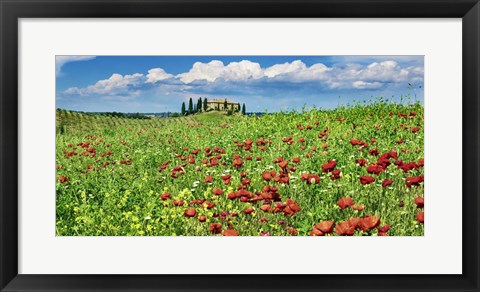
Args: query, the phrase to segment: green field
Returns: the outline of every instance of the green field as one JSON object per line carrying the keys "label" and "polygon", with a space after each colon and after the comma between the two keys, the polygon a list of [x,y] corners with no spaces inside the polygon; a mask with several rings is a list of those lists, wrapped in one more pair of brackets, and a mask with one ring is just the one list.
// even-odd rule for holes
{"label": "green field", "polygon": [[166,235],[236,235],[247,236],[270,235],[361,235],[420,236],[424,234],[423,215],[423,168],[424,146],[423,108],[422,104],[402,105],[380,101],[372,104],[361,104],[329,110],[309,110],[268,114],[259,117],[238,115],[228,116],[221,112],[211,112],[177,118],[127,119],[57,110],[56,161],[56,234],[60,236],[95,235]]}

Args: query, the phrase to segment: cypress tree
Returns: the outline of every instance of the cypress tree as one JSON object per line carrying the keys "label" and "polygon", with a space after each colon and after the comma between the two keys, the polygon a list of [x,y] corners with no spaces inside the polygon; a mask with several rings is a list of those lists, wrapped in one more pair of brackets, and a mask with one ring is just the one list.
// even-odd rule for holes
{"label": "cypress tree", "polygon": [[202,110],[202,99],[200,98],[198,99],[197,108],[197,112],[201,112]]}
{"label": "cypress tree", "polygon": [[228,104],[226,99],[225,98],[224,105],[224,109],[225,111],[228,110]]}
{"label": "cypress tree", "polygon": [[191,97],[189,100],[189,103],[188,114],[193,114],[193,102]]}
{"label": "cypress tree", "polygon": [[186,115],[185,114],[186,109],[185,108],[185,102],[182,102],[181,111],[182,116]]}
{"label": "cypress tree", "polygon": [[207,102],[207,98],[204,98],[203,105],[203,109],[206,113],[208,107]]}
{"label": "cypress tree", "polygon": [[245,115],[246,114],[246,110],[245,103],[243,103],[242,110],[242,114]]}

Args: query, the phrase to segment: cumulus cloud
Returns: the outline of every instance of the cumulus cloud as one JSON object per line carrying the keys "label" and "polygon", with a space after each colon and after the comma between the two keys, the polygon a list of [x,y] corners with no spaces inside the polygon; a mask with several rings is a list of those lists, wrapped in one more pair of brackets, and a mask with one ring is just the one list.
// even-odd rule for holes
{"label": "cumulus cloud", "polygon": [[83,88],[73,87],[69,88],[64,92],[67,94],[85,95],[89,95],[118,96],[132,96],[140,94],[139,89],[147,80],[147,79],[143,74],[137,73],[130,75],[122,75],[115,73],[110,78],[98,81],[93,85]]}
{"label": "cumulus cloud", "polygon": [[353,88],[360,89],[369,89],[378,88],[382,86],[383,84],[379,82],[372,82],[358,81],[354,81],[352,84]]}
{"label": "cumulus cloud", "polygon": [[153,68],[148,71],[147,78],[147,83],[153,83],[174,77],[174,75],[167,73],[161,68]]}
{"label": "cumulus cloud", "polygon": [[214,82],[220,79],[227,81],[246,81],[250,79],[259,79],[264,78],[294,82],[315,81],[322,82],[330,88],[354,88],[358,89],[371,88],[377,88],[386,83],[407,81],[410,77],[414,80],[419,81],[423,79],[423,68],[419,67],[412,67],[402,68],[397,62],[390,60],[379,62],[374,62],[366,66],[358,64],[352,64],[336,65],[329,67],[321,63],[314,64],[309,67],[300,60],[278,64],[263,69],[259,64],[246,60],[239,62],[233,62],[225,66],[222,61],[214,60],[208,63],[196,62],[188,72],[178,74],[176,77],[186,84],[198,81]]}
{"label": "cumulus cloud", "polygon": [[73,62],[84,61],[90,60],[95,58],[95,56],[56,56],[55,64],[56,66],[56,76],[60,76],[62,66],[69,62]]}
{"label": "cumulus cloud", "polygon": [[267,68],[263,71],[263,75],[267,76],[268,78],[272,78],[279,75],[289,73],[298,73],[307,70],[307,66],[301,61],[297,60],[290,63],[277,64]]}
{"label": "cumulus cloud", "polygon": [[404,85],[409,82],[423,83],[423,67],[411,66],[405,67],[392,60],[384,60],[368,64],[348,63],[341,63],[330,66],[320,63],[316,63],[308,66],[300,60],[278,64],[263,69],[259,63],[244,60],[237,62],[232,62],[226,65],[222,61],[213,60],[207,63],[195,62],[189,71],[175,75],[170,74],[162,68],[153,68],[149,70],[147,75],[137,73],[130,75],[114,74],[107,79],[98,81],[94,84],[84,88],[73,87],[66,90],[65,94],[116,96],[133,96],[148,88],[155,88],[164,94],[193,94],[197,93],[226,94],[236,92],[242,92],[247,94],[254,91],[259,92],[266,90],[275,91],[290,89],[299,91],[298,83],[303,83],[302,91],[307,87],[316,92],[320,90],[376,90],[387,86]]}
{"label": "cumulus cloud", "polygon": [[259,64],[247,60],[243,60],[240,62],[231,62],[226,67],[222,61],[214,60],[208,63],[195,62],[189,72],[178,74],[177,77],[185,83],[190,83],[199,80],[207,80],[205,81],[213,82],[220,78],[227,81],[243,81],[252,78],[258,78],[262,77],[262,70]]}

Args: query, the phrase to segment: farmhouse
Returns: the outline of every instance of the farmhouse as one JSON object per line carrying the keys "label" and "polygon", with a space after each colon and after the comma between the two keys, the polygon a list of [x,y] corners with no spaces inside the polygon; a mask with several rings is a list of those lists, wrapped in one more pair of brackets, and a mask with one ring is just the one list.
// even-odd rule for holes
{"label": "farmhouse", "polygon": [[[207,111],[210,110],[216,110],[220,111],[229,110],[231,109],[239,111],[240,109],[240,104],[236,102],[229,100],[227,98],[223,99],[217,99],[207,100]],[[225,103],[227,106],[227,108],[225,108]]]}

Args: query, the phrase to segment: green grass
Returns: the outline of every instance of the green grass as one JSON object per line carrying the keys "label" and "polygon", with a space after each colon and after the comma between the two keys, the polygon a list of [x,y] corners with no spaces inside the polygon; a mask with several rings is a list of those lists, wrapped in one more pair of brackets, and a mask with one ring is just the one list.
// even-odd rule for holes
{"label": "green grass", "polygon": [[[416,214],[420,211],[414,203],[414,197],[423,196],[423,184],[409,188],[405,184],[405,178],[423,174],[423,167],[405,172],[392,163],[386,170],[378,175],[367,174],[366,167],[357,166],[356,159],[365,158],[371,164],[379,158],[368,153],[374,147],[381,154],[395,149],[399,159],[405,162],[419,161],[424,156],[423,107],[419,104],[408,106],[379,102],[371,105],[357,105],[329,110],[277,113],[260,117],[248,117],[240,115],[227,116],[219,111],[178,118],[141,120],[101,117],[57,110],[56,160],[58,177],[66,177],[68,182],[56,181],[56,235],[212,235],[209,229],[210,223],[220,223],[223,229],[234,228],[241,235],[257,235],[261,232],[268,232],[272,235],[289,235],[293,228],[301,235],[308,235],[314,225],[320,221],[333,220],[336,224],[354,217],[364,217],[367,213],[380,217],[381,225],[390,224],[389,235],[423,235],[423,224],[416,222]],[[241,172],[246,172],[251,183],[246,189],[254,194],[267,185],[278,187],[281,203],[292,198],[302,210],[290,217],[281,212],[276,213],[260,211],[261,202],[244,202],[228,199],[227,194],[237,190],[242,181]],[[297,169],[289,172],[290,184],[267,182],[261,177],[263,172],[273,170],[279,173],[280,167],[272,161],[281,156]],[[217,153],[221,158],[218,166],[207,167],[201,160],[209,160],[204,150],[217,147],[225,150],[225,154]],[[340,180],[330,180],[330,173],[323,173],[321,166],[334,158],[337,163],[336,169],[341,170]],[[360,211],[349,208],[341,210],[337,204],[339,199],[347,196],[366,207]],[[322,178],[318,184],[308,184],[300,179],[302,173],[317,174]],[[187,204],[194,199],[205,199],[216,204],[212,209]],[[363,175],[371,175],[376,179],[373,184],[363,186],[358,178]],[[365,141],[370,145],[362,149],[349,143],[352,137]],[[236,145],[247,139],[254,141],[250,152]],[[186,163],[183,173],[172,179],[172,168]],[[367,231],[356,230],[354,235],[377,235],[377,230],[373,228]],[[261,138],[272,141],[262,150],[254,143]],[[194,218],[184,217],[184,210],[195,207],[197,214]],[[225,185],[220,176],[228,171],[232,176],[230,185]],[[232,166],[234,155],[239,155],[243,163],[238,169]],[[385,178],[395,181],[390,187],[384,188],[380,185]],[[158,196],[166,192],[171,194],[172,200],[161,201]],[[237,216],[215,217],[222,212],[238,212]],[[172,204],[173,199],[186,201],[184,206],[177,207]],[[222,196],[212,195],[213,188],[221,188],[224,192]],[[256,212],[247,215],[241,212],[251,206]],[[295,142],[290,145],[281,140],[291,136]],[[213,175],[213,183],[204,183],[206,175]],[[158,172],[164,161],[170,161],[165,170]],[[325,129],[329,129],[324,139],[317,136]],[[90,146],[83,148],[76,145],[88,141]],[[297,165],[291,161],[296,156],[302,160]],[[79,154],[67,158],[65,154],[73,151]],[[203,215],[207,217],[206,222],[199,222],[198,218]],[[196,162],[189,164],[187,156],[192,156]],[[414,127],[420,128],[417,133],[411,132]],[[190,152],[199,148],[197,156]],[[404,201],[404,207],[399,207],[399,201]],[[303,143],[298,142],[300,138],[306,139]],[[407,114],[406,119],[398,114]]]}

